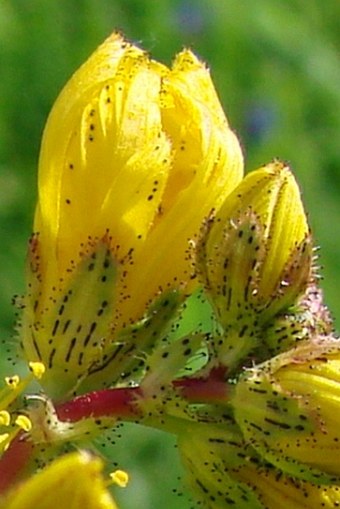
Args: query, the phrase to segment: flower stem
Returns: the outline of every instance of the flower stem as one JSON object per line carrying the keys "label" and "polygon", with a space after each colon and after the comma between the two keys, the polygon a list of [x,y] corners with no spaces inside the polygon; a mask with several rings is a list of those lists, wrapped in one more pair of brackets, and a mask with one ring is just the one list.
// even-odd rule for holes
{"label": "flower stem", "polygon": [[86,418],[111,416],[129,420],[137,416],[138,410],[135,404],[137,398],[142,395],[141,391],[139,387],[128,388],[114,388],[91,392],[83,395],[78,396],[72,400],[57,405],[56,410],[57,416],[61,421],[76,422]]}
{"label": "flower stem", "polygon": [[[143,399],[144,395],[141,387],[130,387],[126,388],[112,388],[91,392],[77,397],[69,401],[57,405],[55,410],[60,421],[77,422],[84,418],[115,417],[125,420],[137,419],[143,417],[140,409],[138,405],[138,399]],[[225,368],[216,367],[212,370],[207,377],[191,378],[185,378],[174,381],[172,390],[180,392],[182,397],[189,403],[222,403],[226,401],[228,396],[228,387],[225,381]]]}
{"label": "flower stem", "polygon": [[226,402],[228,398],[228,386],[225,380],[226,368],[222,367],[217,367],[212,369],[207,377],[193,378],[185,378],[177,380],[173,382],[174,387],[179,388],[183,397],[190,403],[200,403],[213,404]]}
{"label": "flower stem", "polygon": [[0,460],[0,495],[8,489],[16,482],[20,479],[21,475],[27,466],[31,458],[34,448],[34,444],[28,440],[28,436],[22,432],[15,437],[6,451],[5,451]]}
{"label": "flower stem", "polygon": [[[63,403],[59,403],[55,405],[57,416],[60,421],[76,423],[88,418],[110,417],[122,420],[131,421],[143,420],[142,406],[137,403],[146,398],[141,387],[129,387],[125,388],[113,388],[90,392]],[[225,368],[215,368],[205,377],[185,378],[174,381],[170,390],[179,394],[189,403],[220,404],[227,401],[228,395],[228,385],[225,380]],[[21,478],[34,454],[35,445],[27,433],[21,432],[13,440],[0,459],[0,494],[3,493]],[[151,426],[156,427],[158,420],[150,420]]]}

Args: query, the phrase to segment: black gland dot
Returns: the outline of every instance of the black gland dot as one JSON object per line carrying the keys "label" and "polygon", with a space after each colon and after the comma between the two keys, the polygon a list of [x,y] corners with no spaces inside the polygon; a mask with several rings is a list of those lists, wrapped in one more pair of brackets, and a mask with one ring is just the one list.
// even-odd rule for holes
{"label": "black gland dot", "polygon": [[103,264],[103,268],[107,269],[108,268],[110,267],[110,261],[109,259],[105,259]]}

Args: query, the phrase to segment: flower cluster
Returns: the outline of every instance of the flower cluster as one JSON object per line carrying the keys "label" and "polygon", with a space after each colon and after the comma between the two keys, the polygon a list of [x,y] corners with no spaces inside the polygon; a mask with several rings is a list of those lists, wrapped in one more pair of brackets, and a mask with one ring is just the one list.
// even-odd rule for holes
{"label": "flower cluster", "polygon": [[[16,375],[7,378],[0,396],[0,486],[4,508],[49,507],[55,489],[75,507],[116,507],[106,489],[101,461],[82,453],[66,455],[16,488],[8,490],[31,469],[64,452],[64,447],[114,426],[117,420],[130,420],[174,433],[193,493],[205,509],[236,507],[242,509],[325,508],[340,507],[339,425],[340,385],[340,346],[319,288],[311,235],[297,184],[289,165],[276,160],[243,177],[243,161],[240,146],[224,115],[206,67],[188,50],[181,51],[170,68],[151,60],[148,55],[116,33],[107,39],[73,76],[56,101],[46,125],[39,164],[38,202],[27,262],[27,292],[21,302],[22,317],[19,331],[23,355],[33,373],[21,381]],[[183,328],[187,310],[198,303],[210,319]],[[127,474],[119,470],[112,477],[117,484],[126,485]],[[30,384],[34,378],[42,390],[32,396]]]}
{"label": "flower cluster", "polygon": [[332,324],[317,284],[317,277],[309,229],[296,182],[287,165],[276,161],[246,176],[226,200],[219,212],[207,220],[198,248],[198,271],[216,315],[219,330],[208,339],[209,359],[204,373],[223,368],[226,389],[219,401],[206,400],[197,412],[195,423],[179,434],[179,448],[188,472],[189,481],[204,507],[211,508],[234,506],[243,508],[306,507],[337,507],[340,503],[340,477],[338,444],[340,440],[338,415],[339,340],[332,335]]}

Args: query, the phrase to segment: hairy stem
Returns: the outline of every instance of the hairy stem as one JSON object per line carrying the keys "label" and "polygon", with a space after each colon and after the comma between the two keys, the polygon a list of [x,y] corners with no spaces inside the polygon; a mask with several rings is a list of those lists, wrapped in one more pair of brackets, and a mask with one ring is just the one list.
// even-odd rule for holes
{"label": "hairy stem", "polygon": [[[66,402],[55,404],[56,415],[60,421],[75,423],[90,418],[110,417],[128,421],[144,421],[141,402],[146,403],[146,398],[141,387],[129,387],[125,388],[111,388],[92,392],[78,396]],[[193,403],[220,404],[228,400],[228,385],[225,381],[225,370],[221,368],[214,368],[207,377],[185,378],[174,381],[169,390],[179,394],[188,404]],[[13,441],[0,459],[0,495],[24,476],[27,467],[35,453],[35,444],[28,434],[20,433]],[[158,419],[150,419],[150,426],[157,427]]]}

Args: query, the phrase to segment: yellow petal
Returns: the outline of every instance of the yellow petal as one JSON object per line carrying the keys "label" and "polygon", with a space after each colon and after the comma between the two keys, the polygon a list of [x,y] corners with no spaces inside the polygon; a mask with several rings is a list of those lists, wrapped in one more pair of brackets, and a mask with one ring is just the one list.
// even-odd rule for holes
{"label": "yellow petal", "polygon": [[[136,242],[137,235],[145,235],[157,210],[168,171],[171,145],[162,130],[159,103],[161,79],[167,68],[150,61],[143,51],[125,41],[117,34],[113,34],[72,77],[55,103],[47,122],[42,143],[39,167],[39,204],[34,227],[43,238],[41,242],[41,262],[45,266],[40,270],[57,271],[58,276],[63,276],[71,261],[78,259],[81,245],[89,236],[101,238],[107,230],[111,231],[123,252],[127,252]],[[147,202],[149,195],[156,197],[153,201]]]}
{"label": "yellow petal", "polygon": [[[243,170],[243,158],[237,138],[229,127],[218,100],[207,69],[191,52],[185,51],[178,56],[170,73],[163,81],[163,87],[161,92],[162,120],[164,128],[171,140],[173,149],[172,165],[161,204],[160,214],[156,219],[141,253],[140,265],[144,264],[143,269],[133,274],[135,290],[139,299],[152,280],[162,288],[172,285],[176,280],[189,279],[191,266],[188,262],[189,240],[196,241],[202,221],[213,209],[218,210],[222,203],[241,179]],[[155,267],[163,267],[158,277],[154,280]]]}
{"label": "yellow petal", "polygon": [[84,452],[79,453],[73,453],[56,460],[41,472],[32,476],[29,480],[16,487],[5,500],[0,501],[0,507],[8,509],[50,509],[57,504],[63,507],[72,507],[72,509],[117,509],[115,504],[106,488],[106,484],[102,476],[103,463],[98,458],[94,458]]}

